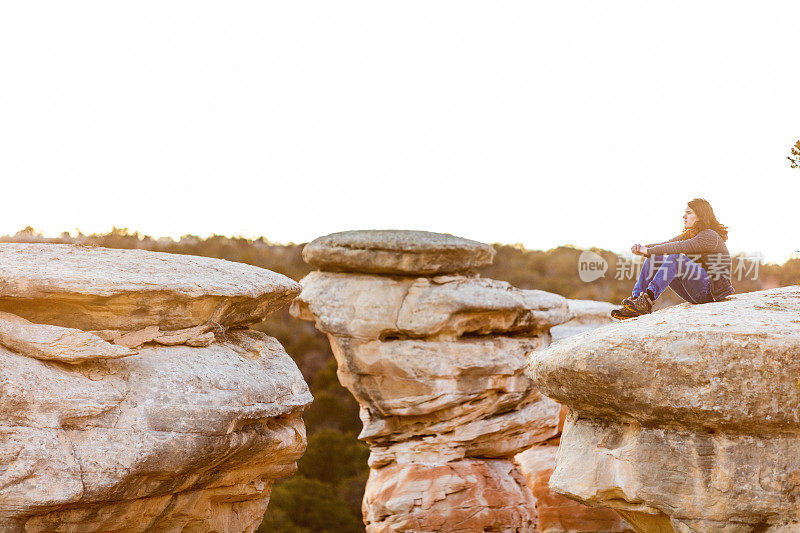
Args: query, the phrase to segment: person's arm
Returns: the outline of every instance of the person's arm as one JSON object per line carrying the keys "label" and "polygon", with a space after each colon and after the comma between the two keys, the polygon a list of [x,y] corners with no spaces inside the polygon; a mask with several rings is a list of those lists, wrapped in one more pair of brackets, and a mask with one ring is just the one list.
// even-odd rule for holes
{"label": "person's arm", "polygon": [[684,234],[681,234],[666,241],[650,244],[645,245],[649,250],[651,247],[661,245],[666,243],[678,241],[682,240],[682,235]]}
{"label": "person's arm", "polygon": [[683,240],[675,240],[651,246],[647,246],[647,255],[686,254],[690,254],[714,252],[718,251],[720,238],[716,231],[709,229],[702,231],[692,238]]}

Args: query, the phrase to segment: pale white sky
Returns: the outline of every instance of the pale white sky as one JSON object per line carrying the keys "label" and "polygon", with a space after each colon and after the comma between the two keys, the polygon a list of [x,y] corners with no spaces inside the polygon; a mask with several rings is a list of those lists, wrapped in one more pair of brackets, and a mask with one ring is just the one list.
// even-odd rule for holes
{"label": "pale white sky", "polygon": [[299,242],[338,230],[370,228],[408,228],[447,232],[484,241],[514,243],[541,250],[566,243],[625,251],[634,243],[664,240],[680,232],[685,201],[697,196],[709,198],[720,220],[731,227],[730,251],[760,252],[779,262],[800,247],[800,171],[790,169],[786,156],[800,134],[800,2],[644,1],[519,2],[499,1],[355,1],[103,2],[1,2],[0,6],[0,175],[4,202],[0,214],[0,233],[12,233],[29,224],[54,236],[64,230],[106,231],[116,224],[156,236],[221,233]]}

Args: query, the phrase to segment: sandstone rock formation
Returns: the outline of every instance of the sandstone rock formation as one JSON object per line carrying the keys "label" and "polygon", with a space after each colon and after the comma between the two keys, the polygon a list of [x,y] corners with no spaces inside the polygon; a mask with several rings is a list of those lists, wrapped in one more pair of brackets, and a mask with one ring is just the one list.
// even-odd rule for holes
{"label": "sandstone rock formation", "polygon": [[404,275],[429,275],[467,272],[491,263],[496,251],[489,245],[451,235],[420,231],[396,230],[368,230],[335,233],[314,240],[304,248],[303,257],[306,262],[322,270]]}
{"label": "sandstone rock formation", "polygon": [[309,244],[303,257],[324,270],[313,272],[301,281],[304,290],[291,306],[292,315],[312,322],[329,337],[338,365],[339,380],[359,401],[364,426],[360,437],[369,443],[371,471],[362,508],[368,531],[537,531],[537,502],[513,458],[522,451],[557,438],[561,405],[541,395],[525,372],[527,355],[550,344],[549,329],[574,317],[565,298],[545,291],[517,289],[504,282],[463,274],[492,259],[493,250],[485,245],[446,235],[417,232],[361,231],[324,237]]}
{"label": "sandstone rock formation", "polygon": [[542,391],[570,407],[562,438],[557,467],[549,483],[555,490],[578,500],[615,509],[640,531],[749,533],[800,531],[800,443],[800,286],[735,295],[727,301],[698,305],[684,304],[572,337],[531,355],[532,374]]}
{"label": "sandstone rock formation", "polygon": [[285,276],[249,265],[203,257],[158,253],[141,250],[121,250],[65,244],[0,244],[0,311],[10,312],[31,321],[85,330],[116,330],[133,331],[156,326],[163,330],[176,330],[211,323],[227,327],[238,327],[261,321],[267,314],[288,304],[299,293],[296,283]]}
{"label": "sandstone rock formation", "polygon": [[619,533],[632,531],[629,525],[611,509],[587,506],[552,491],[549,485],[549,481],[556,465],[556,457],[559,439],[556,438],[529,449],[515,456],[514,460],[525,477],[536,501],[538,531],[553,533]]}
{"label": "sandstone rock formation", "polygon": [[64,245],[0,244],[0,439],[0,531],[254,531],[262,519],[274,480],[292,474],[305,448],[305,431],[300,412],[313,400],[298,368],[275,339],[242,326],[259,320],[298,293],[300,287],[288,278],[259,268],[223,261],[133,250],[112,250]]}

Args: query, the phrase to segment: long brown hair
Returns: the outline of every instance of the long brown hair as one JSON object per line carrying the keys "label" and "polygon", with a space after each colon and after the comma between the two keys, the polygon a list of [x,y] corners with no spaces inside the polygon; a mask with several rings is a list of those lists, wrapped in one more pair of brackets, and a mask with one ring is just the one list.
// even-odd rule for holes
{"label": "long brown hair", "polygon": [[725,242],[728,237],[728,228],[720,223],[717,219],[710,204],[707,200],[700,198],[696,198],[686,203],[690,207],[698,217],[698,221],[690,228],[684,231],[682,237],[689,238],[696,236],[701,231],[707,229],[711,229],[717,232]]}

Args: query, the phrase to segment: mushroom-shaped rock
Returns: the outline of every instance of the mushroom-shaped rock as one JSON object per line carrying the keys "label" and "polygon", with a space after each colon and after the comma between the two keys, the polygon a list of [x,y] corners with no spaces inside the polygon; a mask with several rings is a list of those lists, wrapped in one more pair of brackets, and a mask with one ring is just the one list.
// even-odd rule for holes
{"label": "mushroom-shaped rock", "polygon": [[322,270],[397,275],[431,275],[466,272],[491,264],[495,253],[491,246],[475,241],[451,235],[424,231],[398,230],[360,230],[336,233],[315,239],[304,248],[303,257],[306,262]]}
{"label": "mushroom-shaped rock", "polygon": [[800,336],[800,286],[737,295],[724,302],[696,305],[681,305],[575,336],[531,354],[531,372],[541,391],[571,409],[562,436],[558,464],[549,484],[557,491],[587,503],[615,508],[642,531],[725,532],[795,531],[800,518],[800,455]]}
{"label": "mushroom-shaped rock", "polygon": [[288,304],[300,291],[299,285],[288,277],[254,266],[211,258],[137,250],[117,249],[61,244],[0,244],[0,310],[18,315],[33,322],[88,330],[118,330],[133,331],[156,325],[163,330],[185,329],[212,322],[225,326],[242,326],[261,321],[267,314]]}
{"label": "mushroom-shaped rock", "polygon": [[0,246],[0,308],[16,313],[0,313],[0,532],[73,531],[87,532],[204,531],[254,532],[262,520],[274,481],[293,473],[307,443],[301,413],[313,400],[297,366],[274,338],[242,326],[262,319],[269,311],[287,303],[300,287],[286,277],[248,265],[187,256],[72,246],[28,244]]}
{"label": "mushroom-shaped rock", "polygon": [[339,381],[357,398],[364,427],[359,437],[370,443],[370,474],[362,507],[368,533],[390,531],[536,531],[536,502],[512,457],[533,445],[548,443],[558,436],[562,407],[536,390],[526,372],[528,354],[549,345],[551,328],[572,318],[566,298],[543,291],[518,289],[505,282],[465,274],[491,261],[494,252],[489,246],[446,235],[417,232],[372,231],[336,234],[313,241],[304,251],[304,258],[319,269],[301,280],[302,292],[290,310],[295,317],[315,322],[317,328],[327,334],[337,361]]}

